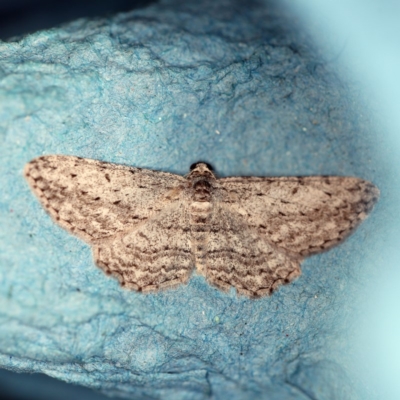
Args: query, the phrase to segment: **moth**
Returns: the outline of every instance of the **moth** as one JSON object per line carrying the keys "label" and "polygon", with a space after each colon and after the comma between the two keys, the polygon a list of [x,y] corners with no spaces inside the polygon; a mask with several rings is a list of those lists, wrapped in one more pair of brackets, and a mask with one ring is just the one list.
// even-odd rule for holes
{"label": "moth", "polygon": [[224,291],[234,287],[238,294],[253,298],[269,295],[282,284],[287,284],[300,275],[300,265],[304,258],[330,249],[344,240],[368,215],[379,196],[379,190],[370,182],[352,177],[313,176],[305,177],[230,177],[218,179],[209,165],[202,162],[192,165],[189,173],[185,176],[159,171],[130,167],[72,156],[50,155],[37,158],[26,164],[24,174],[34,193],[56,223],[92,246],[94,261],[106,274],[116,277],[123,287],[143,292],[152,292],[186,283],[195,269],[212,285]]}

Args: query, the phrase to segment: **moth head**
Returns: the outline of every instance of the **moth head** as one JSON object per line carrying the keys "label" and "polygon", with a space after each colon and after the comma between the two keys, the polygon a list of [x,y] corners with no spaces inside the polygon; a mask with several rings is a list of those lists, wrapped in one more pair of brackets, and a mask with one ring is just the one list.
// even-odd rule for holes
{"label": "moth head", "polygon": [[193,164],[192,164],[190,168],[190,172],[187,176],[187,178],[191,178],[202,177],[208,178],[215,179],[215,175],[214,175],[212,166],[211,165],[204,162],[198,162]]}

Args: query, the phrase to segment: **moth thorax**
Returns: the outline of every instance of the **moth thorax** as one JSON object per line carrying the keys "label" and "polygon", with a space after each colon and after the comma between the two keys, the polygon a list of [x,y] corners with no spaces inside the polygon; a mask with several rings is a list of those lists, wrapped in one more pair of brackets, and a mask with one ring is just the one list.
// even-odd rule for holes
{"label": "moth thorax", "polygon": [[203,225],[205,224],[208,225],[212,210],[212,203],[203,201],[201,202],[195,201],[191,203],[190,208],[191,220],[191,224],[197,225],[198,224]]}
{"label": "moth thorax", "polygon": [[210,202],[211,200],[211,195],[212,187],[208,181],[206,180],[198,180],[198,181],[194,183],[193,188],[194,193],[193,194],[193,200],[196,202]]}

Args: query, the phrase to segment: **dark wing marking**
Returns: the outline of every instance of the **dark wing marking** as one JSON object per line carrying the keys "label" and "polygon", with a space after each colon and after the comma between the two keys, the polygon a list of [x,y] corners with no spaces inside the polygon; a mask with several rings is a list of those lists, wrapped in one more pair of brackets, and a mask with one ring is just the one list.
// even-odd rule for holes
{"label": "dark wing marking", "polygon": [[246,221],[240,214],[222,206],[217,206],[210,224],[209,234],[205,249],[205,267],[199,270],[204,274],[209,282],[220,289],[227,290],[232,286],[236,288],[238,293],[251,297],[258,297],[271,294],[279,285],[288,283],[300,275],[299,259],[292,258],[269,243],[259,234],[248,226]]}
{"label": "dark wing marking", "polygon": [[148,219],[146,223],[127,233],[122,233],[111,239],[94,246],[93,253],[96,264],[108,274],[117,277],[122,286],[139,291],[149,292],[174,286],[188,281],[194,265],[190,241],[190,231],[186,209],[183,204],[178,204],[168,207],[160,213]]}

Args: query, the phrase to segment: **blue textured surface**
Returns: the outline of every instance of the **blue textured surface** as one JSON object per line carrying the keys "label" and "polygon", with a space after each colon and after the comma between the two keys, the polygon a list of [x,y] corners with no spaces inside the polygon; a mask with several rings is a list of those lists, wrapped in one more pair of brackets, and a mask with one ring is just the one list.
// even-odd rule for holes
{"label": "blue textured surface", "polygon": [[22,177],[23,165],[40,154],[68,154],[185,174],[193,161],[209,161],[220,175],[292,175],[323,174],[360,176],[384,187],[383,173],[374,154],[374,130],[364,106],[347,83],[339,79],[332,66],[320,62],[320,55],[296,24],[296,19],[273,4],[257,2],[250,6],[228,1],[176,4],[167,1],[149,8],[98,21],[80,20],[58,29],[33,34],[18,42],[0,44],[0,134],[1,140],[0,269],[0,366],[11,370],[37,372],[127,398],[200,399],[208,398],[321,399],[367,399],[364,384],[352,373],[353,355],[348,342],[369,271],[373,271],[382,237],[382,201],[373,214],[346,243],[328,253],[308,259],[303,266],[303,275],[294,283],[277,291],[272,297],[254,301],[219,292],[194,275],[189,284],[172,291],[146,295],[125,291],[94,266],[88,246],[56,226],[36,201]]}

